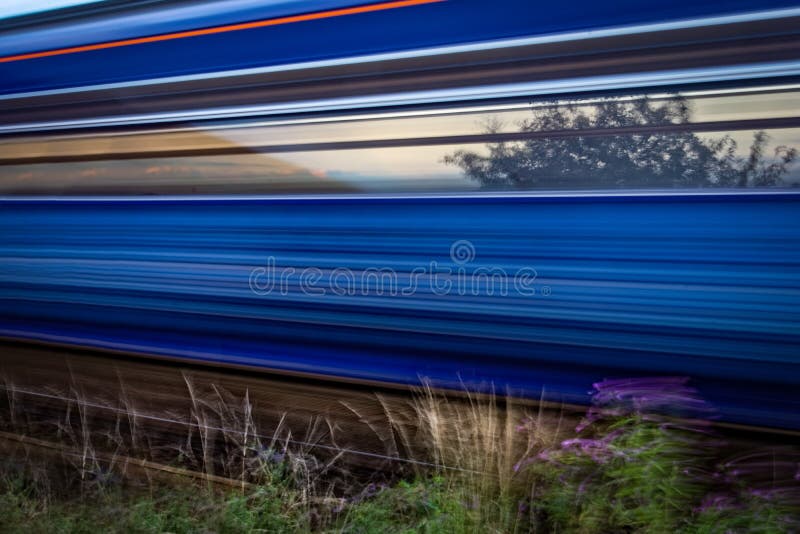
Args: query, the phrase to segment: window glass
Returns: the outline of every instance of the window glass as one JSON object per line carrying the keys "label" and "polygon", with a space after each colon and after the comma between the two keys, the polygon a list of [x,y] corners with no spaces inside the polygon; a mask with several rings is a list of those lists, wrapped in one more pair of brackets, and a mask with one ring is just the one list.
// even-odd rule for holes
{"label": "window glass", "polygon": [[499,105],[363,114],[343,114],[335,117],[240,121],[234,124],[136,130],[114,133],[34,136],[0,140],[0,195],[274,194],[509,191],[706,188],[790,187],[800,184],[797,148],[800,144],[800,87],[782,86],[769,88],[524,102]]}

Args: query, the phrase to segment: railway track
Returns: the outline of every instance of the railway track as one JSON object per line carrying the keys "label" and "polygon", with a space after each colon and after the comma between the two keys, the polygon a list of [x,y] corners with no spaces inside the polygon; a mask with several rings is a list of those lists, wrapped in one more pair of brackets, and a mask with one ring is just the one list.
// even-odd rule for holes
{"label": "railway track", "polygon": [[224,482],[233,470],[225,459],[247,447],[247,457],[262,455],[268,462],[289,452],[314,462],[317,467],[358,476],[425,466],[426,462],[414,459],[399,441],[394,428],[399,422],[413,422],[413,409],[405,392],[303,381],[296,378],[218,370],[161,362],[142,361],[122,356],[13,343],[3,345],[0,362],[2,377],[2,426],[4,442],[25,443],[25,451],[48,449],[51,455],[56,443],[70,454],[89,448],[97,459],[108,465],[110,457],[134,466],[137,472],[151,471],[181,463],[183,477],[210,476],[215,484]]}
{"label": "railway track", "polygon": [[[5,341],[0,349],[0,447],[8,454],[59,456],[69,459],[89,455],[95,464],[122,466],[124,475],[203,480],[211,485],[230,486],[247,484],[243,464],[258,458],[268,464],[289,454],[334,478],[392,476],[430,467],[443,468],[428,461],[423,428],[419,428],[419,404],[409,390],[362,384],[333,383],[308,378],[196,366],[170,361],[151,361],[118,354]],[[739,450],[766,445],[800,446],[800,434],[778,430],[717,424],[719,432]],[[539,410],[539,416],[568,419],[570,429],[579,418],[582,408],[573,406],[536,406],[536,402],[520,400],[513,417]],[[476,401],[454,395],[447,400],[455,405]]]}

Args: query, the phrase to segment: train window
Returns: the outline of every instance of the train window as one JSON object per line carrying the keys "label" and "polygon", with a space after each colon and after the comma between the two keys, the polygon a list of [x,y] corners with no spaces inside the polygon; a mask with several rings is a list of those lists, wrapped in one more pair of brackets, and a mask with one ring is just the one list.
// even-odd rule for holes
{"label": "train window", "polygon": [[334,116],[249,120],[238,123],[130,130],[114,132],[11,137],[0,139],[0,195],[115,195],[392,193],[709,188],[794,187],[800,185],[800,165],[796,164],[800,142],[800,86],[782,86],[525,102],[378,113],[351,113]]}

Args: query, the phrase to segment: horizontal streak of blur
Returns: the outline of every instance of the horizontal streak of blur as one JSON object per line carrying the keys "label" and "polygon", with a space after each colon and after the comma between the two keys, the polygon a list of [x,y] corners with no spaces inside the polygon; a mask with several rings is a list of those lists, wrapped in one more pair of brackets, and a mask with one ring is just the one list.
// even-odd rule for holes
{"label": "horizontal streak of blur", "polygon": [[[800,127],[800,116],[782,118],[724,121],[687,124],[667,124],[598,128],[549,130],[419,137],[415,138],[389,138],[352,141],[302,142],[291,144],[255,144],[231,145],[218,138],[219,144],[213,144],[214,139],[198,138],[196,145],[185,148],[175,148],[169,135],[152,139],[136,139],[144,145],[154,143],[149,147],[141,147],[138,151],[136,146],[123,147],[118,151],[100,149],[96,140],[88,141],[95,152],[85,153],[48,153],[49,146],[31,155],[25,155],[25,149],[30,147],[18,144],[4,154],[0,152],[0,165],[19,165],[41,163],[49,163],[175,157],[208,156],[331,150],[342,150],[459,144],[492,143],[549,138],[566,138],[623,135],[644,135],[673,132],[719,132]],[[191,144],[190,135],[180,139],[187,145]]]}

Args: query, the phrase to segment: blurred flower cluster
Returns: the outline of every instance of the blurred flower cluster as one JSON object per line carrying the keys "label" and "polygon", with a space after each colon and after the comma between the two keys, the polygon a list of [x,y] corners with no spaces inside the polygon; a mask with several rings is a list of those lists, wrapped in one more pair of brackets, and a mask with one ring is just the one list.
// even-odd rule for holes
{"label": "blurred flower cluster", "polygon": [[[797,453],[787,449],[747,451],[735,450],[712,429],[713,410],[689,384],[688,379],[680,377],[658,377],[601,381],[593,385],[592,405],[576,428],[576,436],[562,441],[556,446],[528,455],[514,465],[515,472],[533,475],[537,482],[528,502],[521,502],[519,509],[530,515],[530,522],[560,532],[790,532],[800,528],[800,490]],[[529,430],[531,422],[523,420],[516,430],[523,433]],[[720,460],[720,452],[731,453],[727,460]]]}

